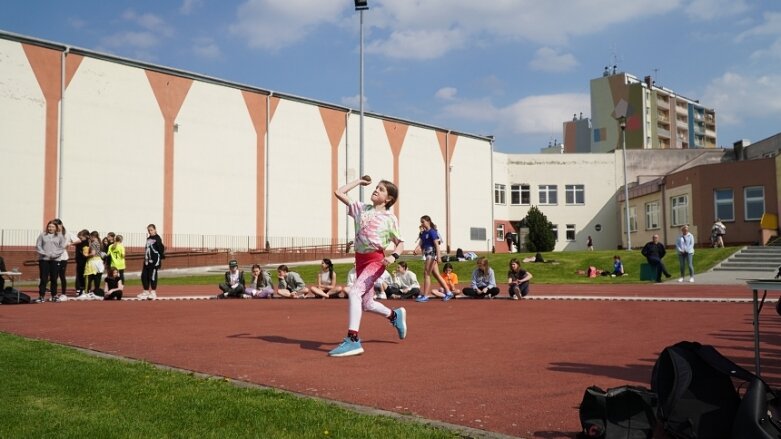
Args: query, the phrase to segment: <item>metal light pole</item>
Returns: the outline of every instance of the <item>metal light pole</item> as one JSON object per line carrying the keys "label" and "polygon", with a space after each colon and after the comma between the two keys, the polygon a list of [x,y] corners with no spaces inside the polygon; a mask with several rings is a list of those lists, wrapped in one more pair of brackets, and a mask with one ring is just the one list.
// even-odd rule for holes
{"label": "metal light pole", "polygon": [[[364,40],[363,17],[363,12],[368,9],[368,0],[354,0],[355,6],[355,10],[359,12],[360,22],[360,50],[359,101],[359,178],[365,175],[364,168]],[[364,199],[364,186],[360,185],[359,199],[362,203]]]}
{"label": "metal light pole", "polygon": [[627,250],[631,250],[632,246],[631,242],[630,227],[629,198],[628,194],[627,173],[626,138],[625,140],[626,122],[626,117],[621,115],[618,119],[621,130],[622,136],[623,168],[624,187],[625,205],[626,236],[627,240]]}

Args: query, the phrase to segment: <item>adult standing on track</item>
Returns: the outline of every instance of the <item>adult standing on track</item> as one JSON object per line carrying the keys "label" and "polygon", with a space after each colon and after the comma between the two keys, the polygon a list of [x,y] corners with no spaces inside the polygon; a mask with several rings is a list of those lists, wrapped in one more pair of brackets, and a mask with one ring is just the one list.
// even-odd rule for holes
{"label": "adult standing on track", "polygon": [[52,221],[48,221],[46,228],[38,237],[36,243],[36,250],[39,256],[38,264],[39,266],[39,297],[34,302],[41,303],[45,301],[45,295],[48,283],[53,301],[57,293],[58,265],[59,259],[63,252],[66,246],[65,237],[58,232],[57,225]]}
{"label": "adult standing on track", "polygon": [[158,278],[158,271],[161,267],[162,260],[165,256],[165,248],[161,238],[157,233],[155,224],[148,224],[147,229],[148,235],[145,247],[144,264],[142,269],[141,278],[144,290],[137,297],[141,300],[156,300],[156,290]]}

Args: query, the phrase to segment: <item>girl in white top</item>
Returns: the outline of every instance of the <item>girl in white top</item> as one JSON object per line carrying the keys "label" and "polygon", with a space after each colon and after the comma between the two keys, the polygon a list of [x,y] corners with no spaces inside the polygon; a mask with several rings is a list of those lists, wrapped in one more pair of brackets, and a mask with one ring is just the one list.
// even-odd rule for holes
{"label": "girl in white top", "polygon": [[326,258],[321,261],[321,271],[318,275],[317,280],[317,286],[313,286],[310,288],[314,294],[325,298],[334,296],[343,297],[343,290],[341,286],[336,285],[336,276],[331,259]]}

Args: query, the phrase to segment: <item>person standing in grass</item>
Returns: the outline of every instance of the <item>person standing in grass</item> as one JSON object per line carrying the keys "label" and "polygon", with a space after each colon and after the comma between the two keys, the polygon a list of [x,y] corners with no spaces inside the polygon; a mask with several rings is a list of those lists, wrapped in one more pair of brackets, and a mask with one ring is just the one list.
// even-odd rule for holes
{"label": "person standing in grass", "polygon": [[329,356],[338,357],[358,355],[364,353],[359,336],[360,324],[363,310],[379,314],[387,318],[397,331],[399,338],[405,340],[407,332],[406,310],[402,307],[391,310],[383,304],[375,301],[373,287],[375,282],[382,274],[388,265],[396,261],[403,250],[403,242],[400,236],[397,217],[388,210],[398,200],[398,188],[391,181],[381,180],[371,195],[371,205],[351,200],[346,193],[358,186],[366,186],[371,184],[371,178],[367,175],[341,186],[334,194],[337,199],[348,206],[348,215],[353,217],[355,225],[355,257],[357,278],[349,292],[349,314],[347,335],[337,347],[329,352]]}
{"label": "person standing in grass", "polygon": [[148,236],[146,241],[144,259],[144,264],[142,269],[141,278],[143,286],[143,292],[136,297],[141,300],[156,300],[156,290],[158,279],[158,272],[161,267],[162,260],[165,256],[165,248],[161,238],[157,233],[155,224],[149,224],[147,227]]}

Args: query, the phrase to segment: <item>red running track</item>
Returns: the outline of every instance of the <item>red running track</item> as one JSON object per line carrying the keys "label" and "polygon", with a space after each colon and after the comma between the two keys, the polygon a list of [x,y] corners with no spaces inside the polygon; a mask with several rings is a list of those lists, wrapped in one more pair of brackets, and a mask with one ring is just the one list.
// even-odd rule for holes
{"label": "red running track", "polygon": [[[753,371],[753,336],[750,303],[577,300],[459,300],[421,304],[410,301],[389,301],[392,306],[404,305],[408,311],[409,336],[400,342],[394,329],[380,316],[365,314],[361,333],[366,353],[359,357],[329,358],[326,353],[345,336],[348,301],[342,300],[160,300],[152,302],[76,302],[22,306],[0,306],[0,331],[255,383],[301,393],[519,437],[572,438],[579,429],[577,408],[585,388],[593,384],[605,388],[627,383],[649,386],[652,366],[661,349],[680,340],[694,340],[709,344],[748,369]],[[709,297],[719,300],[752,297],[745,286],[640,285],[534,285],[535,297],[560,294],[564,296]],[[769,303],[762,312],[762,373],[772,386],[781,387],[781,319]],[[159,296],[208,294],[214,287],[162,287]]]}

